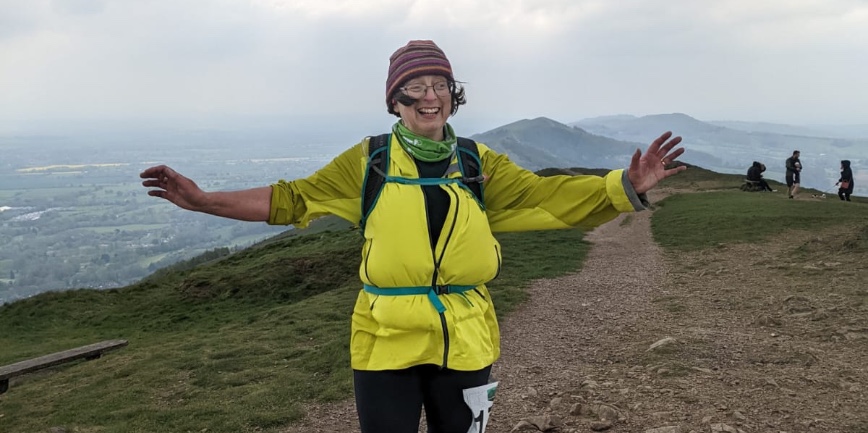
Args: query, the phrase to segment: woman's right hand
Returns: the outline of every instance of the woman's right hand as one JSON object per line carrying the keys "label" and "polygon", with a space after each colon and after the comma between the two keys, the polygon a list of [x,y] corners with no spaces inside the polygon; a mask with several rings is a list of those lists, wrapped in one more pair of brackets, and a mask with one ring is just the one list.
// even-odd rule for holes
{"label": "woman's right hand", "polygon": [[147,169],[140,173],[140,177],[145,179],[142,183],[143,187],[156,188],[148,191],[148,195],[163,198],[184,209],[198,211],[202,210],[205,206],[206,194],[199,188],[195,182],[165,165],[159,165]]}
{"label": "woman's right hand", "polygon": [[236,191],[206,192],[199,188],[195,182],[164,165],[159,165],[144,170],[139,176],[144,179],[142,185],[149,188],[157,188],[148,191],[148,195],[163,198],[184,209],[201,212],[223,217],[246,221],[268,221],[270,214],[270,208],[272,188],[268,186]]}

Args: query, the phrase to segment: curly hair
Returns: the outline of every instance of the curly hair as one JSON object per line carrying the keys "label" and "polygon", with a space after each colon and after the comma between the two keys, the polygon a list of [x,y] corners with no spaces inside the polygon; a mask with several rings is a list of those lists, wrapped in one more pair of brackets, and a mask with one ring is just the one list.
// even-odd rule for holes
{"label": "curly hair", "polygon": [[[461,82],[447,78],[450,90],[451,100],[451,115],[455,115],[457,113],[459,106],[466,104],[466,97],[463,82]],[[390,103],[387,105],[387,109],[390,114],[400,117],[400,114],[394,110],[394,104],[396,103],[395,94],[401,91],[399,87],[389,98]]]}

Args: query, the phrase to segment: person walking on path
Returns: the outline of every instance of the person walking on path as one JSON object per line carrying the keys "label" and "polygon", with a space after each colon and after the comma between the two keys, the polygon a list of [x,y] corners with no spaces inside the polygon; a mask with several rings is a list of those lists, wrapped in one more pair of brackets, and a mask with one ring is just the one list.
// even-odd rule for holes
{"label": "person walking on path", "polygon": [[[667,131],[654,140],[645,151],[635,150],[627,169],[613,170],[604,176],[537,176],[481,143],[475,143],[474,160],[482,175],[470,178],[463,175],[464,144],[447,121],[466,102],[464,85],[454,78],[452,66],[443,51],[432,41],[414,39],[390,56],[385,88],[386,111],[398,117],[377,156],[368,154],[374,138],[363,139],[309,177],[246,190],[205,192],[192,180],[164,165],[147,168],[140,175],[149,194],[186,209],[232,219],[290,225],[302,228],[315,218],[331,213],[358,225],[365,239],[359,273],[362,283],[352,315],[350,350],[359,423],[362,433],[417,433],[423,408],[430,433],[484,432],[489,409],[471,411],[469,392],[489,385],[491,367],[500,355],[500,333],[487,283],[498,275],[502,264],[500,247],[493,232],[594,227],[616,218],[620,213],[644,210],[649,205],[646,194],[662,180],[687,168],[672,163],[684,152],[680,138]],[[370,210],[363,212],[367,180],[375,167],[384,181]],[[374,165],[383,156],[389,160],[382,171]],[[479,197],[470,187],[475,181],[483,184]]]}
{"label": "person walking on path", "polygon": [[836,185],[839,186],[838,195],[841,200],[850,201],[850,197],[854,190],[853,174],[850,166],[852,162],[849,160],[841,160],[841,175]]}
{"label": "person walking on path", "polygon": [[786,171],[785,178],[788,189],[788,195],[789,199],[793,199],[798,192],[800,184],[800,174],[802,167],[799,157],[800,157],[800,151],[795,150],[791,157],[787,158],[785,162]]}

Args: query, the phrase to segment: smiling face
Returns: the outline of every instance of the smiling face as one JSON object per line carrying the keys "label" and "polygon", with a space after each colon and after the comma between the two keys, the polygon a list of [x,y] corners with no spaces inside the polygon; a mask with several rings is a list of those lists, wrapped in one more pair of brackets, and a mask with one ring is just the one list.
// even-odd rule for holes
{"label": "smiling face", "polygon": [[444,139],[443,129],[451,112],[451,93],[447,92],[443,96],[435,92],[435,86],[439,87],[447,81],[445,77],[437,75],[426,75],[409,80],[401,87],[405,88],[415,85],[425,86],[424,94],[420,95],[413,94],[409,95],[417,101],[408,107],[396,101],[393,102],[394,109],[399,115],[405,127],[414,133],[439,142]]}

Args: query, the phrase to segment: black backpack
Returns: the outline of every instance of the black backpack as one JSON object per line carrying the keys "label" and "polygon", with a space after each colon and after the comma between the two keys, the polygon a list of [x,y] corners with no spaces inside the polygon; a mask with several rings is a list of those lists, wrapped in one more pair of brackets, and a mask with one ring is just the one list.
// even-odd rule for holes
{"label": "black backpack", "polygon": [[[456,182],[456,180],[449,180],[442,178],[431,178],[413,179],[389,177],[387,173],[389,164],[389,146],[391,135],[390,133],[369,137],[367,170],[363,181],[361,203],[362,209],[361,220],[359,225],[363,234],[368,216],[375,205],[383,186],[387,180],[408,184],[431,185]],[[473,140],[467,138],[457,137],[458,168],[462,175],[458,180],[459,185],[471,191],[479,206],[484,210],[483,179],[477,143]],[[448,170],[444,177],[453,171]]]}

